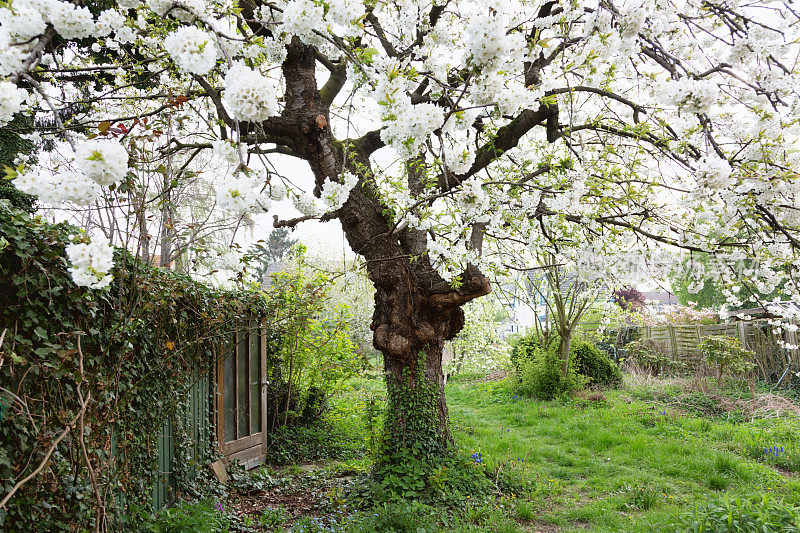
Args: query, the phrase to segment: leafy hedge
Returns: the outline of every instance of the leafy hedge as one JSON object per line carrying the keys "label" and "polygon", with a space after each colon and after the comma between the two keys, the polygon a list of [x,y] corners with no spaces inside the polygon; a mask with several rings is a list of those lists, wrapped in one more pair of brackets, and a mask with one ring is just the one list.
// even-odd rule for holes
{"label": "leafy hedge", "polygon": [[[68,272],[64,248],[73,229],[64,224],[50,225],[0,201],[0,333],[3,337],[0,355],[0,490],[5,495],[17,481],[32,473],[61,434],[65,434],[40,473],[22,486],[0,513],[0,529],[6,531],[61,530],[93,527],[96,520],[111,523],[125,515],[121,500],[132,509],[150,504],[157,468],[156,441],[164,420],[179,410],[195,369],[206,372],[236,327],[255,314],[271,314],[271,303],[258,292],[214,290],[185,276],[146,264],[119,250],[115,258],[114,282],[108,291],[93,291],[75,286]],[[89,398],[83,416],[79,398]],[[213,454],[210,443],[201,454]]]}

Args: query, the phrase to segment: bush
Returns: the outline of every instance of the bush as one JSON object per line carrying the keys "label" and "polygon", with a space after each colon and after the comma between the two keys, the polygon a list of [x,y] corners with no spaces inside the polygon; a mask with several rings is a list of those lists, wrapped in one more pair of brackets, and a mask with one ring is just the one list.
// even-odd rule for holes
{"label": "bush", "polygon": [[754,353],[750,351],[743,349],[738,339],[719,335],[713,335],[703,339],[699,347],[706,363],[713,367],[716,371],[719,380],[725,372],[740,375],[746,373],[754,367]]}
{"label": "bush", "polygon": [[676,363],[672,361],[665,346],[650,339],[639,339],[628,344],[626,348],[627,360],[632,361],[637,366],[651,375],[655,376],[671,370],[675,368]]}
{"label": "bush", "polygon": [[596,347],[586,342],[578,342],[572,344],[571,355],[571,360],[578,374],[582,375],[590,379],[592,385],[607,388],[611,388],[618,387],[622,381],[622,374],[618,366]]}
{"label": "bush", "polygon": [[775,500],[764,494],[761,498],[750,500],[732,497],[726,493],[720,500],[711,501],[696,508],[693,513],[682,516],[675,524],[662,528],[663,531],[688,532],[704,531],[713,532],[800,532],[800,507],[782,500]]}
{"label": "bush", "polygon": [[525,396],[547,401],[560,397],[567,396],[576,391],[583,389],[587,381],[585,377],[576,372],[574,364],[571,364],[567,377],[563,374],[560,363],[556,354],[556,350],[544,351],[540,348],[536,348],[532,356],[521,360],[519,364],[518,380],[516,388],[518,393]]}
{"label": "bush", "polygon": [[419,454],[407,449],[396,452],[375,466],[371,474],[355,484],[350,493],[350,500],[365,508],[372,507],[375,502],[386,502],[392,505],[401,505],[407,502],[415,502],[427,505],[461,508],[474,495],[488,493],[494,479],[488,474],[483,465],[471,457],[459,454],[452,454],[443,458],[433,458],[425,459]]}
{"label": "bush", "polygon": [[522,372],[522,365],[523,361],[534,359],[537,351],[556,351],[558,344],[558,336],[553,336],[549,337],[544,336],[540,337],[535,332],[531,332],[513,339],[511,343],[510,361],[518,375]]}

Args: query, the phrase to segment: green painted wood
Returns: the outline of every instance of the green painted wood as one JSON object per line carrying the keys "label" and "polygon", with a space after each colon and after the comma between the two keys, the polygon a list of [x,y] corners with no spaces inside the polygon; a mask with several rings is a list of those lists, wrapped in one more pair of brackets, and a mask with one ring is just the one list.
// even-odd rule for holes
{"label": "green painted wood", "polygon": [[191,387],[187,392],[185,412],[181,415],[181,420],[166,420],[159,435],[157,446],[158,475],[153,491],[153,510],[159,510],[170,503],[173,490],[176,484],[174,475],[176,456],[175,451],[176,433],[180,426],[184,428],[191,444],[187,458],[199,468],[203,459],[203,450],[207,448],[212,439],[210,417],[211,410],[210,381],[208,374],[195,379]]}

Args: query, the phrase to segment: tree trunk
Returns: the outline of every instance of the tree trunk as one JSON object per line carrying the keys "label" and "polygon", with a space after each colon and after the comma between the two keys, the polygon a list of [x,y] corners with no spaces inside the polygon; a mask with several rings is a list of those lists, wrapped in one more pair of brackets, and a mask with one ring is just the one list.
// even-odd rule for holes
{"label": "tree trunk", "polygon": [[449,451],[453,442],[449,427],[448,413],[444,395],[444,381],[442,368],[443,342],[454,337],[463,326],[464,315],[460,307],[446,308],[432,306],[423,292],[408,285],[382,286],[377,284],[372,330],[374,346],[383,353],[387,387],[388,401],[384,430],[383,461],[390,461],[409,452],[418,457],[442,456]]}
{"label": "tree trunk", "polygon": [[562,331],[560,334],[559,349],[562,365],[562,372],[565,378],[567,377],[569,372],[570,355],[571,347],[571,341],[572,331]]}
{"label": "tree trunk", "polygon": [[[267,126],[285,136],[271,141],[285,143],[295,155],[308,161],[316,179],[315,196],[319,194],[326,178],[338,179],[344,169],[360,177],[343,206],[322,219],[338,218],[351,249],[363,257],[369,278],[376,288],[374,313],[371,326],[374,345],[384,356],[388,395],[388,402],[381,462],[388,462],[407,453],[430,458],[448,453],[452,447],[443,383],[442,356],[444,342],[455,337],[464,325],[463,303],[490,293],[489,280],[474,266],[468,265],[460,277],[458,288],[454,288],[438,274],[427,257],[427,235],[425,231],[400,227],[377,192],[378,187],[370,165],[370,155],[384,144],[374,132],[360,138],[338,142],[333,138],[329,125],[329,103],[321,97],[315,77],[316,57],[313,49],[295,38],[287,48],[287,58],[282,65],[286,83],[286,101],[282,116],[269,119]],[[423,194],[424,158],[408,164],[409,186],[413,197]],[[479,249],[482,235],[473,232],[470,245]]]}

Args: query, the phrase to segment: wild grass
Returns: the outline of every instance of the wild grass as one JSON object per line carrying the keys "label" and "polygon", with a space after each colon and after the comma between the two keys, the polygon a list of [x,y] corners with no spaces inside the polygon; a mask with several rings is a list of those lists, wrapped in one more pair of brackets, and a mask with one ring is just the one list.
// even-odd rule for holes
{"label": "wild grass", "polygon": [[[684,379],[658,380],[650,378],[631,383],[623,391],[606,391],[606,402],[570,401],[541,402],[516,398],[507,380],[495,383],[451,383],[446,392],[456,440],[462,450],[470,455],[479,452],[487,464],[514,469],[530,489],[516,496],[535,512],[536,522],[550,524],[564,531],[652,531],[678,515],[725,493],[746,498],[766,493],[796,502],[800,500],[800,480],[774,467],[795,464],[789,457],[797,457],[800,431],[797,418],[738,420],[730,422],[719,417],[706,418],[684,413],[658,400],[664,395],[682,394],[691,388]],[[764,452],[764,443],[779,447],[777,455]]]}
{"label": "wild grass", "polygon": [[[677,531],[694,522],[711,524],[726,508],[757,515],[756,510],[769,509],[782,521],[800,514],[800,422],[788,407],[778,416],[759,417],[747,409],[763,392],[740,387],[704,390],[690,379],[659,379],[629,375],[622,390],[604,392],[601,402],[586,395],[546,402],[520,398],[513,388],[513,376],[499,381],[484,381],[478,376],[460,376],[448,382],[446,393],[454,437],[463,457],[480,457],[474,466],[484,469],[491,482],[486,492],[472,495],[461,508],[434,508],[417,504],[387,506],[377,502],[373,510],[288,519],[283,526],[292,531],[446,531],[450,532],[577,531],[618,532]],[[331,477],[369,471],[370,455],[380,435],[383,419],[376,407],[385,393],[380,381],[355,379],[334,398],[327,422],[353,442],[348,455],[324,468]],[[741,402],[748,416],[733,416],[712,404],[718,396]],[[773,405],[795,405],[784,397]],[[347,507],[339,494],[338,499],[337,509]],[[754,500],[771,502],[766,507]],[[276,522],[271,515],[261,520]]]}

